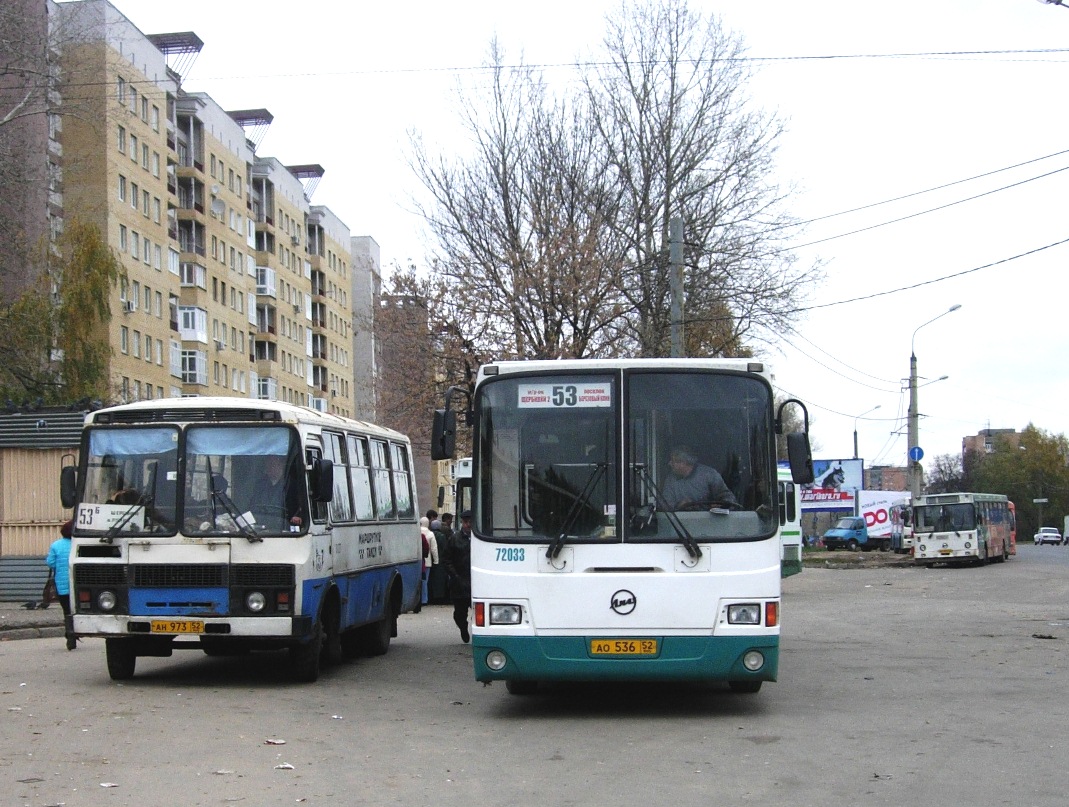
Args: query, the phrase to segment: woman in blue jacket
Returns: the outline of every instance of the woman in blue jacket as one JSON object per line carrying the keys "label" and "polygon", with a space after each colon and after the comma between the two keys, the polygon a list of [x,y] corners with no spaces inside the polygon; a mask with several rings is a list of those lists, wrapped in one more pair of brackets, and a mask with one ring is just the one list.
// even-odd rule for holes
{"label": "woman in blue jacket", "polygon": [[56,589],[64,616],[66,640],[66,646],[68,650],[76,649],[76,639],[72,631],[70,592],[69,563],[73,522],[69,520],[60,527],[61,537],[51,545],[46,558],[46,564],[53,570]]}

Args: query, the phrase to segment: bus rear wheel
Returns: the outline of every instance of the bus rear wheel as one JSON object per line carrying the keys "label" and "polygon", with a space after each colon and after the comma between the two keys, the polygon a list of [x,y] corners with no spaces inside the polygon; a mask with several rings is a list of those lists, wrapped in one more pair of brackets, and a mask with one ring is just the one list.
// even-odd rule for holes
{"label": "bus rear wheel", "polygon": [[396,629],[397,615],[391,601],[388,601],[385,607],[385,613],[381,620],[366,627],[364,637],[365,652],[370,656],[378,656],[385,655],[388,651],[392,636],[396,635]]}
{"label": "bus rear wheel", "polygon": [[133,677],[135,669],[137,656],[135,650],[134,641],[129,639],[107,638],[105,644],[107,666],[110,678],[117,681],[128,680]]}

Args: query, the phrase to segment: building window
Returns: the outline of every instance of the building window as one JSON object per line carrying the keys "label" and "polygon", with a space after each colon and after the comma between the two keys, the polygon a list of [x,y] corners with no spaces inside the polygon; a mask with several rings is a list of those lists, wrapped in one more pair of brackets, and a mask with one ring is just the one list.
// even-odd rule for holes
{"label": "building window", "polygon": [[120,125],[117,129],[117,145],[118,151],[124,154],[126,153],[127,140],[126,137],[126,131],[124,127]]}
{"label": "building window", "polygon": [[127,249],[128,235],[126,225],[120,225],[119,230],[119,243],[120,251],[125,252]]}
{"label": "building window", "polygon": [[138,138],[134,135],[130,135],[130,159],[136,163],[138,159]]}
{"label": "building window", "polygon": [[118,197],[120,201],[125,202],[127,197],[127,182],[125,177],[119,174],[118,181]]}
{"label": "building window", "polygon": [[154,132],[159,132],[159,108],[153,105],[151,113],[151,125]]}
{"label": "building window", "polygon": [[129,350],[129,329],[125,326],[121,326],[120,331],[120,350],[122,354],[127,354]]}
{"label": "building window", "polygon": [[124,78],[118,76],[117,81],[117,99],[121,104],[125,104],[127,95],[126,90],[127,84]]}
{"label": "building window", "polygon": [[159,178],[160,174],[160,156],[158,152],[153,152],[152,157],[152,173],[154,177]]}

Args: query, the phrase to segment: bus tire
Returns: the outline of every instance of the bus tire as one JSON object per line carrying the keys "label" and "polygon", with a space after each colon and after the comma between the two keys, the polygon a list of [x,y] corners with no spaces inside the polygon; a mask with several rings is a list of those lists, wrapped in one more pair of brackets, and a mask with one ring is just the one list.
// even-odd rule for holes
{"label": "bus tire", "polygon": [[384,618],[365,627],[365,650],[368,656],[378,656],[385,655],[388,651],[392,636],[396,635],[396,625],[397,617],[396,612],[391,598],[386,601]]}
{"label": "bus tire", "polygon": [[360,656],[362,651],[361,631],[358,627],[342,632],[339,638],[343,660],[351,660]]}
{"label": "bus tire", "polygon": [[137,658],[135,645],[133,639],[107,638],[105,642],[106,660],[110,679],[118,681],[128,680],[133,677]]}
{"label": "bus tire", "polygon": [[506,679],[505,684],[506,690],[510,695],[519,696],[526,696],[534,694],[537,690],[538,684],[537,680],[515,679]]}
{"label": "bus tire", "polygon": [[293,679],[298,682],[305,683],[312,683],[318,680],[321,669],[321,659],[323,647],[323,629],[321,621],[317,619],[314,624],[311,638],[307,641],[291,646],[289,652]]}
{"label": "bus tire", "polygon": [[340,615],[337,603],[334,598],[330,598],[324,607],[323,618],[323,650],[324,660],[329,664],[338,664],[343,660],[344,654],[341,638],[340,627]]}
{"label": "bus tire", "polygon": [[759,692],[763,682],[759,680],[749,680],[737,681],[733,680],[728,682],[731,691],[738,694],[753,694]]}

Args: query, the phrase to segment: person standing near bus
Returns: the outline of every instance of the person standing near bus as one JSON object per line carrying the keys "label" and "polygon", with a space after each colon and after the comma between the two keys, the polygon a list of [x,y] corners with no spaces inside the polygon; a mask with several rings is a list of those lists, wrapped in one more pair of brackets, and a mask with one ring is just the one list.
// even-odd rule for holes
{"label": "person standing near bus", "polygon": [[56,590],[64,616],[66,643],[67,651],[77,649],[76,639],[72,632],[70,593],[69,560],[71,548],[71,538],[73,526],[73,521],[69,520],[60,527],[61,537],[52,543],[46,557],[46,563],[53,572]]}
{"label": "person standing near bus", "polygon": [[454,607],[453,616],[455,623],[460,630],[462,641],[467,644],[470,640],[470,635],[468,623],[468,613],[471,601],[471,526],[472,514],[470,510],[465,510],[460,514],[461,526],[451,537],[445,550],[441,555],[443,564],[447,572],[449,592]]}

